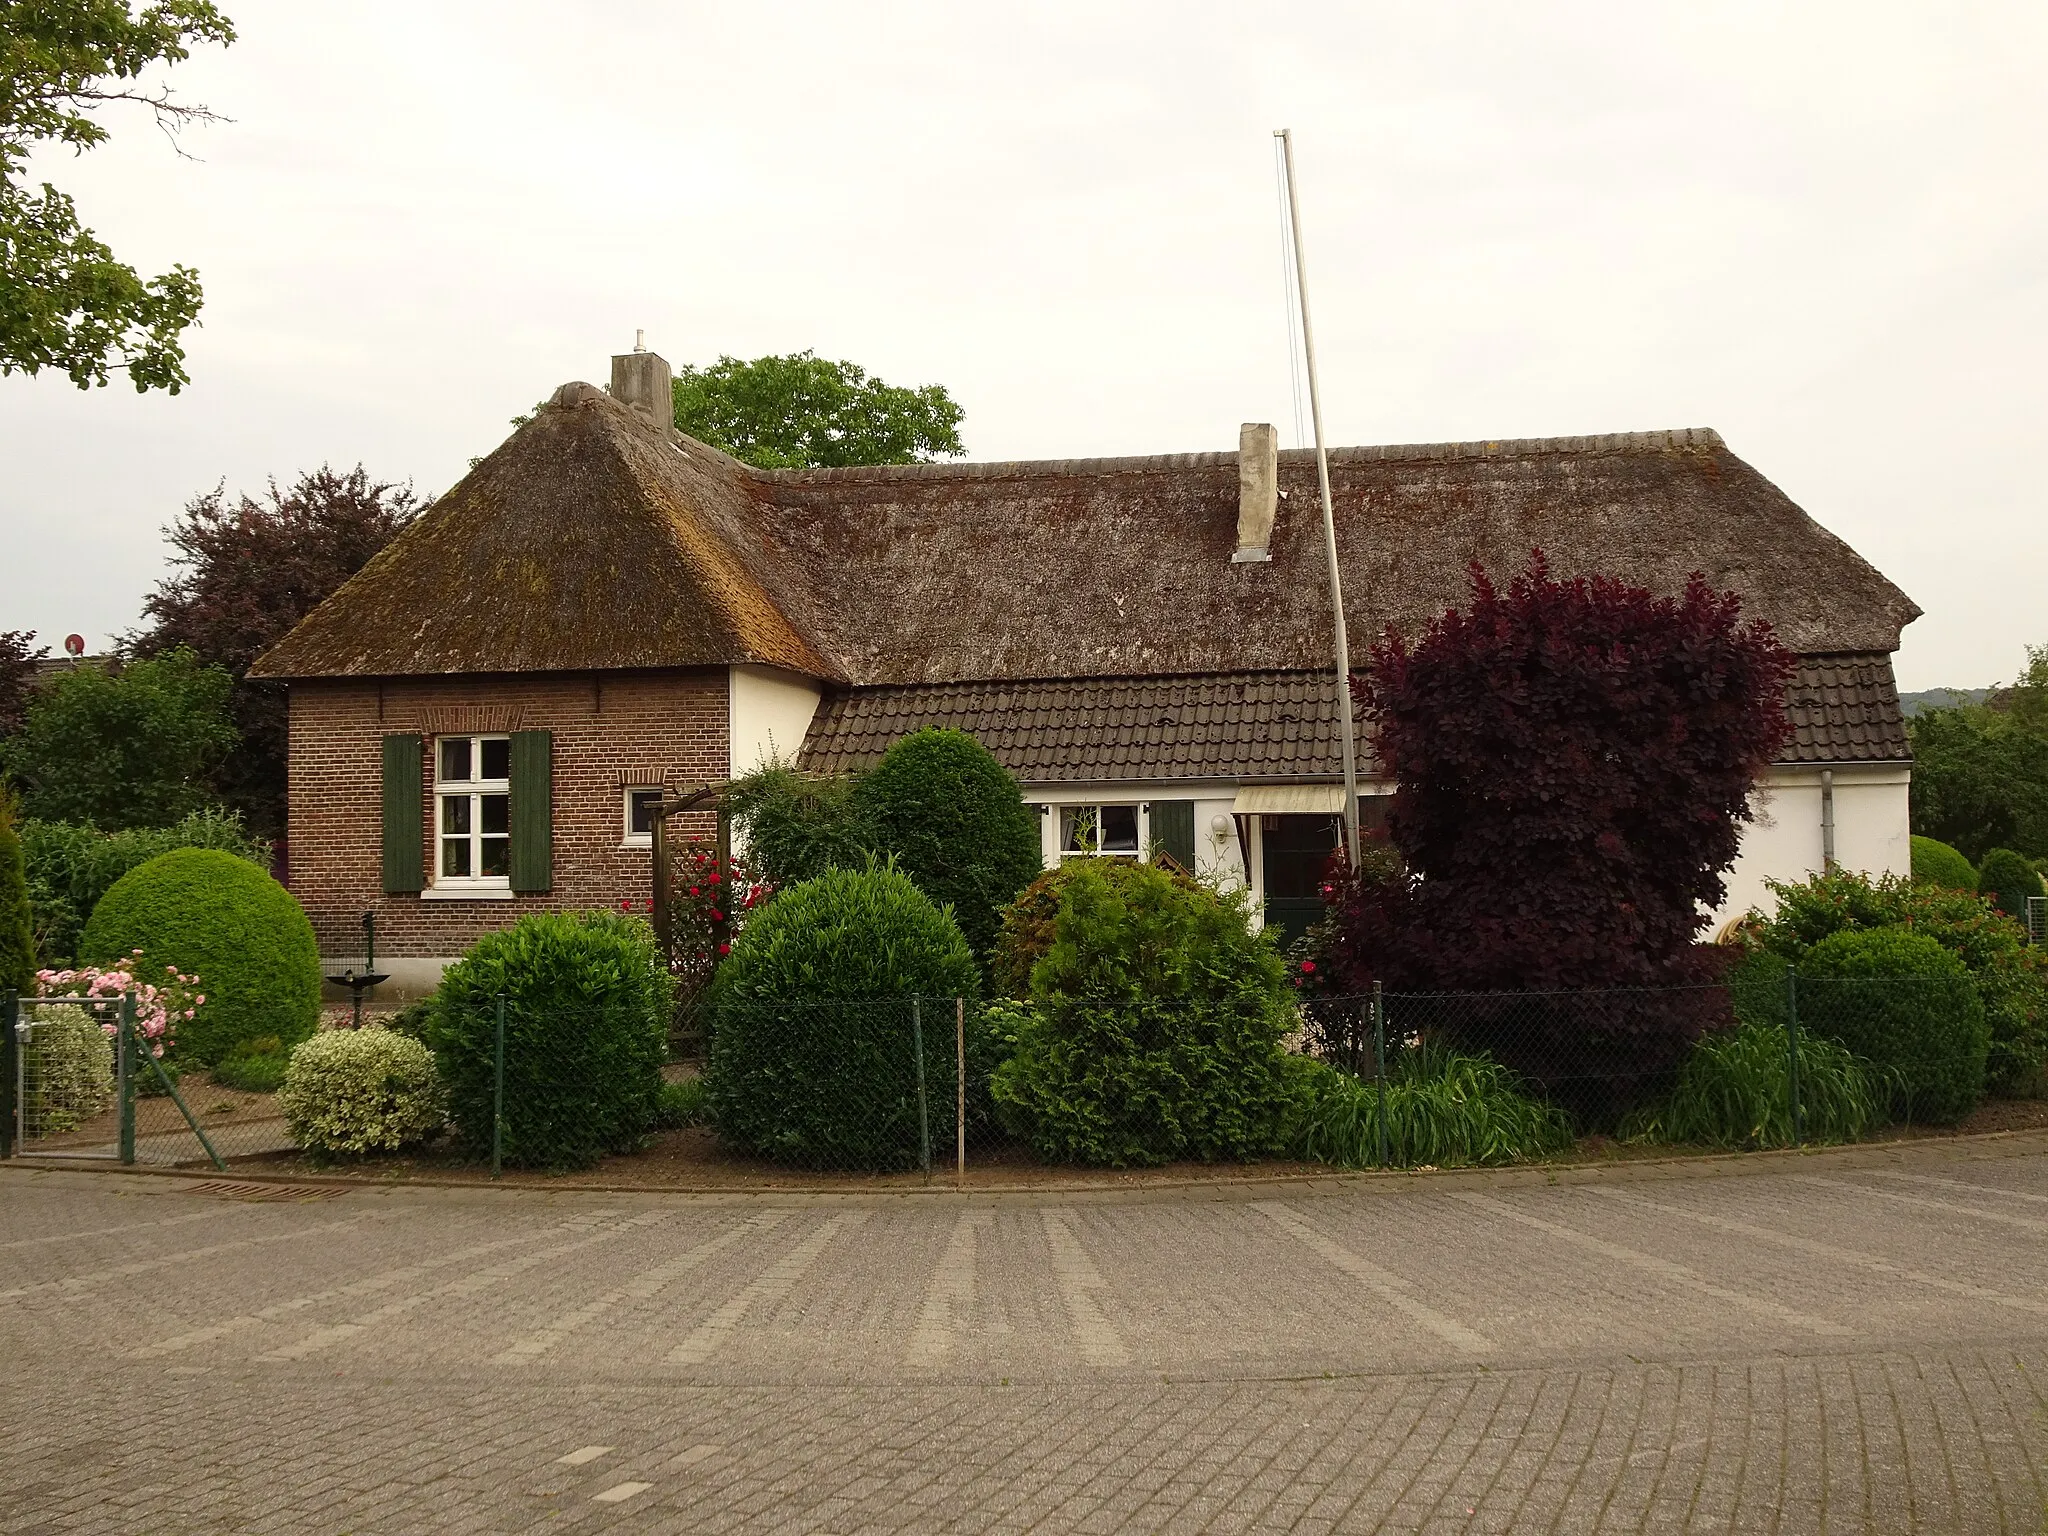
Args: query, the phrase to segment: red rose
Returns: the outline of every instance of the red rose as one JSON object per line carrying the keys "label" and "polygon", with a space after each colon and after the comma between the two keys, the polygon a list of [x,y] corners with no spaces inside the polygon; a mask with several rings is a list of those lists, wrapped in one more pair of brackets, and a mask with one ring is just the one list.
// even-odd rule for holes
{"label": "red rose", "polygon": [[721,943],[718,947],[718,951],[721,956],[729,955],[731,947],[729,943]]}

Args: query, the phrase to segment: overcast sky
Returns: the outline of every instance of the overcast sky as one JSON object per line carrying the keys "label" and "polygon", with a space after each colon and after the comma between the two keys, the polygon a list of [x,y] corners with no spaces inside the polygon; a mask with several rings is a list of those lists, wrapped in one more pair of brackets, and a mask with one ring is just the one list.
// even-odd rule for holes
{"label": "overcast sky", "polygon": [[324,461],[441,492],[527,408],[566,379],[602,380],[637,328],[675,364],[814,348],[904,384],[945,383],[977,459],[1232,449],[1239,421],[1274,420],[1294,440],[1271,129],[1295,129],[1329,436],[1342,445],[1709,426],[1922,605],[1898,662],[1901,687],[1982,684],[2017,672],[2025,642],[2047,642],[2048,512],[2040,463],[2048,388],[2048,5],[1792,4],[923,5],[298,3],[222,0],[242,39],[178,68],[174,84],[235,120],[191,133],[180,161],[142,118],[116,118],[112,145],[37,161],[120,256],[152,274],[177,261],[199,268],[208,298],[180,397],[75,389],[62,375],[0,379],[0,518],[10,555],[0,625],[104,641],[132,624],[164,564],[159,528],[216,481],[251,491]]}

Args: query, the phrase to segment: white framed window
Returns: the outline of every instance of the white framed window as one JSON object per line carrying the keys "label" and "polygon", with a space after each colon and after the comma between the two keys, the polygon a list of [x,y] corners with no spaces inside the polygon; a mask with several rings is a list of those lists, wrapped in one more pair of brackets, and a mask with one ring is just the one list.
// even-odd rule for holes
{"label": "white framed window", "polygon": [[651,847],[653,823],[664,792],[660,787],[628,787],[623,792],[624,835],[622,845],[630,847]]}
{"label": "white framed window", "polygon": [[1138,860],[1143,858],[1145,818],[1141,804],[1104,804],[1100,805],[1063,805],[1057,808],[1060,818],[1059,857],[1114,857]]}
{"label": "white framed window", "polygon": [[435,887],[456,890],[510,890],[510,737],[505,735],[441,736],[436,743],[435,807]]}

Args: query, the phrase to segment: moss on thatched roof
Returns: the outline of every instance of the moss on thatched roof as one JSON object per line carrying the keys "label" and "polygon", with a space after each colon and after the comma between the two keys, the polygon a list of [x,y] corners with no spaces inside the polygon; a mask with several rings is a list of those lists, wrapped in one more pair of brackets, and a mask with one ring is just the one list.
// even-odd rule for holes
{"label": "moss on thatched roof", "polygon": [[[1330,637],[1313,455],[1283,452],[1270,563],[1235,564],[1237,454],[763,472],[657,429],[590,385],[571,385],[257,665],[264,677],[611,669],[759,662],[854,686],[1303,670],[1325,666]],[[1696,569],[1774,624],[1787,647],[1804,654],[1890,652],[1918,607],[1707,430],[1334,451],[1331,467],[1353,649],[1392,624],[1412,634],[1435,613],[1465,600],[1469,562],[1507,574],[1540,545],[1559,575],[1604,572],[1674,593]]]}

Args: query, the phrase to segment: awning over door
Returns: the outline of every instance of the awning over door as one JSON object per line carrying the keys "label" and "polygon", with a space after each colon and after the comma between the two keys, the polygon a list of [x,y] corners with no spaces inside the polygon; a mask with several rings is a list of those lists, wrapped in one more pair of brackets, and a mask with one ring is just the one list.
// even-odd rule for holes
{"label": "awning over door", "polygon": [[1240,815],[1291,814],[1341,814],[1345,805],[1342,783],[1250,785],[1237,788],[1232,812]]}

